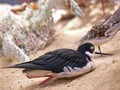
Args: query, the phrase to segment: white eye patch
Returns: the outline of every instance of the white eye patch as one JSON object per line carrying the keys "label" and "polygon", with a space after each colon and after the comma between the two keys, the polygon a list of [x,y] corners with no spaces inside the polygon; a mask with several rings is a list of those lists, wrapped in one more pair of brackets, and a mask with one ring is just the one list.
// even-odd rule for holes
{"label": "white eye patch", "polygon": [[92,50],[94,50],[94,47],[92,46],[89,48]]}

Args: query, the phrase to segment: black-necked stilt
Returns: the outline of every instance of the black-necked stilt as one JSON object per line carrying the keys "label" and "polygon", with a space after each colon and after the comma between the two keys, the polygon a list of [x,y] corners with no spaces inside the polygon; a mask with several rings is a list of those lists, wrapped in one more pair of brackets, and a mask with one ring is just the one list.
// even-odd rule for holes
{"label": "black-necked stilt", "polygon": [[47,79],[40,83],[40,85],[46,83],[55,79],[61,78],[72,77],[84,74],[88,72],[89,72],[94,69],[94,63],[92,59],[94,50],[95,48],[93,44],[89,43],[85,43],[81,45],[80,45],[77,50],[67,49],[59,49],[46,53],[43,55],[37,58],[32,61],[27,62],[19,64],[17,64],[13,66],[5,67],[6,68],[24,68],[23,73],[26,73],[26,76],[29,78],[44,77],[48,77]]}

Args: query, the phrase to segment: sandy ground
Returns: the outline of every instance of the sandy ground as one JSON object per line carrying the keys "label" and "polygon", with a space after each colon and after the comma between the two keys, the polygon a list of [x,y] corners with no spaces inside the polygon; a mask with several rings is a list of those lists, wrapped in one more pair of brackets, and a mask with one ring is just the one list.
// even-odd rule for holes
{"label": "sandy ground", "polygon": [[[96,56],[94,62],[95,60],[96,69],[93,71],[89,73],[79,77],[68,79],[63,79],[57,80],[47,85],[41,86],[38,85],[39,83],[43,78],[31,79],[26,78],[24,74],[23,75],[20,69],[0,69],[0,90],[120,90],[120,55],[119,57],[120,51],[120,32],[118,32],[114,39],[113,39],[109,42],[101,46],[102,51],[107,53],[111,53],[115,55],[111,56],[106,56],[102,57],[100,56]],[[35,54],[30,56],[31,60],[32,59],[49,51],[54,50],[58,48],[69,48],[76,49],[78,45],[74,44],[74,42],[78,40],[83,36],[85,35],[88,30],[90,30],[91,26],[98,20],[102,17],[102,15],[101,7],[98,3],[98,5],[94,5],[89,7],[89,9],[85,9],[84,11],[84,15],[82,19],[77,18],[77,17],[70,20],[64,21],[59,22],[55,24],[55,27],[58,34],[59,32],[59,34],[50,46],[49,46],[45,49],[40,51]],[[17,61],[6,59],[5,57],[1,56],[0,59],[0,67],[4,66],[13,65],[17,63]],[[113,13],[118,7],[118,5],[117,5],[113,7],[107,7],[106,5],[106,13]],[[111,4],[107,5],[109,6],[113,5]],[[94,8],[93,10],[91,9]]]}

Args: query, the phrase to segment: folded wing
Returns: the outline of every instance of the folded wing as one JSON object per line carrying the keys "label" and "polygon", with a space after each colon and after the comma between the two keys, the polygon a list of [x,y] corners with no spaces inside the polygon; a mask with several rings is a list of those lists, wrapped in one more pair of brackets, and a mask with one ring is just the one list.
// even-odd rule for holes
{"label": "folded wing", "polygon": [[29,69],[42,70],[46,70],[51,71],[55,73],[57,73],[62,72],[64,67],[68,66],[72,68],[75,67],[81,68],[85,66],[87,64],[86,57],[86,56],[76,51],[69,49],[57,49],[59,50],[55,50],[47,53],[37,58],[32,61],[19,64],[17,64],[13,66],[7,67],[10,68],[22,68]]}

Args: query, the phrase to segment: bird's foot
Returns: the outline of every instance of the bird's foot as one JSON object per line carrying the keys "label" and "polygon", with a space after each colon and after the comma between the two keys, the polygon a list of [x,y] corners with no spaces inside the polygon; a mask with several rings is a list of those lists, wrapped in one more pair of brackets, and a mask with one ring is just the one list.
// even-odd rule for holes
{"label": "bird's foot", "polygon": [[[40,83],[39,85],[43,85],[47,83],[55,77],[52,75],[47,75],[45,76],[44,77],[45,77],[47,78],[41,82]],[[26,77],[30,79],[34,78],[38,78],[43,77],[44,76],[42,76],[31,76],[26,74]]]}
{"label": "bird's foot", "polygon": [[39,86],[40,85],[43,85],[47,83],[55,77],[52,75],[47,75],[43,77],[47,77],[44,81],[40,82]]}

